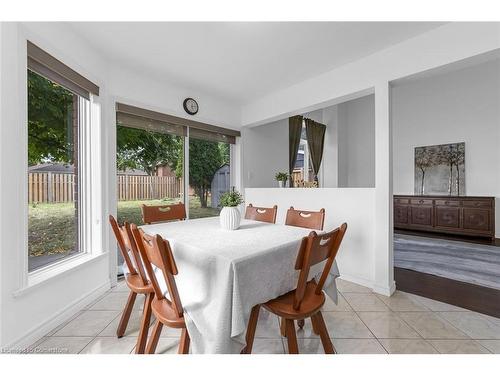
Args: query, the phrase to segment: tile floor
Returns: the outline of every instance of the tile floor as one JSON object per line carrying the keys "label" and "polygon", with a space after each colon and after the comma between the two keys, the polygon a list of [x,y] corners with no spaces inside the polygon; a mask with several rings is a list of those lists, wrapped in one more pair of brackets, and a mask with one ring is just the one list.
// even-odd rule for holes
{"label": "tile floor", "polygon": [[[338,352],[345,354],[425,353],[500,353],[500,319],[484,315],[418,296],[397,291],[392,297],[381,296],[362,286],[338,279],[339,297],[338,306],[329,299],[324,307],[323,315],[333,342]],[[117,339],[115,333],[128,293],[126,285],[121,281],[117,286],[33,345],[34,352],[57,353],[129,353],[134,351],[141,313],[143,298],[138,298],[124,338]],[[287,341],[280,337],[278,318],[261,309],[253,353],[284,354],[287,350]],[[304,353],[323,353],[323,348],[318,337],[312,333],[311,322],[307,321],[304,329],[298,330],[299,352]],[[180,331],[164,328],[157,350],[160,353],[176,353]]]}

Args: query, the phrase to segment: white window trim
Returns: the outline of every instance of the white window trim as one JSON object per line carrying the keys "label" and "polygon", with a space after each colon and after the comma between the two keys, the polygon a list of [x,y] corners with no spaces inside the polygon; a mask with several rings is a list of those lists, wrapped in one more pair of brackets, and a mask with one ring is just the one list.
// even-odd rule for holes
{"label": "white window trim", "polygon": [[[49,280],[103,256],[101,230],[100,208],[101,204],[100,177],[101,173],[100,150],[100,118],[100,107],[92,95],[89,101],[79,97],[79,190],[78,194],[79,204],[79,252],[75,254],[29,272],[28,267],[29,260],[28,245],[28,239],[25,240],[24,263],[24,275],[21,288],[13,293],[15,297],[21,295],[27,291]],[[28,203],[26,197],[25,206],[25,219],[26,231],[28,228]],[[85,195],[81,191],[86,191]],[[28,141],[26,136],[26,145]]]}

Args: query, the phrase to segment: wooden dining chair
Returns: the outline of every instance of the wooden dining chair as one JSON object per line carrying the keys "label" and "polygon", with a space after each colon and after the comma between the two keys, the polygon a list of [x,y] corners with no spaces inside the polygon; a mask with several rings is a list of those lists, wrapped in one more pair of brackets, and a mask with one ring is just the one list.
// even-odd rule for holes
{"label": "wooden dining chair", "polygon": [[144,224],[149,224],[168,221],[179,220],[186,220],[186,211],[185,206],[182,202],[177,204],[167,205],[149,206],[144,204],[141,206],[142,216]]}
{"label": "wooden dining chair", "polygon": [[[245,354],[251,354],[259,312],[261,306],[282,318],[286,329],[286,335],[290,354],[298,354],[298,347],[294,322],[295,320],[311,318],[313,331],[320,336],[325,353],[330,354],[337,353],[331,341],[320,309],[325,302],[325,296],[322,289],[332,266],[348,225],[344,223],[338,228],[328,233],[320,235],[313,231],[308,236],[303,238],[296,261],[295,269],[300,271],[296,289],[263,304],[254,306],[251,312],[246,335],[246,346],[241,352]],[[310,268],[314,265],[326,260],[319,282],[312,280],[308,281]]]}
{"label": "wooden dining chair", "polygon": [[[154,297],[151,304],[152,311],[156,318],[149,341],[146,348],[146,353],[151,354],[155,352],[162,329],[164,325],[182,330],[178,354],[189,354],[190,338],[186,328],[185,321],[183,314],[183,309],[176,284],[174,276],[178,274],[178,270],[168,241],[164,240],[160,235],[150,236],[136,226],[132,224],[132,232],[142,257],[146,269],[153,286],[154,292]],[[155,272],[153,266],[157,267],[161,272],[167,285],[169,300],[161,289]]]}
{"label": "wooden dining chair", "polygon": [[123,337],[128,324],[137,294],[146,295],[141,323],[135,351],[138,355],[144,353],[146,345],[151,316],[151,303],[153,299],[154,292],[151,284],[144,269],[142,260],[131,230],[130,224],[125,222],[123,226],[119,225],[114,217],[110,214],[109,221],[114,233],[121,253],[128,269],[124,276],[127,285],[130,290],[129,296],[121,317],[116,333],[118,338]]}
{"label": "wooden dining chair", "polygon": [[325,213],[325,209],[323,208],[319,211],[311,211],[297,210],[292,206],[287,212],[285,223],[285,225],[295,226],[300,227],[311,229],[319,230],[323,230],[324,221]]}
{"label": "wooden dining chair", "polygon": [[277,205],[275,205],[271,208],[259,207],[255,207],[250,203],[246,208],[245,215],[245,219],[271,223],[275,224],[276,220],[277,210]]}
{"label": "wooden dining chair", "polygon": [[[313,211],[295,210],[293,206],[287,211],[285,225],[295,226],[310,229],[323,230],[325,213],[325,209],[323,208],[318,211]],[[305,323],[303,319],[299,319],[297,323],[299,328],[303,328]],[[285,334],[286,328],[283,320],[281,323],[281,330],[283,337]]]}

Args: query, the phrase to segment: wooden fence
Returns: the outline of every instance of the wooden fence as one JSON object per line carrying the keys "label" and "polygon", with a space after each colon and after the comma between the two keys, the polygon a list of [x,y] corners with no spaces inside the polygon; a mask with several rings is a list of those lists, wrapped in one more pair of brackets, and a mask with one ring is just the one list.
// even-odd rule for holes
{"label": "wooden fence", "polygon": [[[177,198],[183,193],[182,180],[176,177],[156,176],[117,175],[118,191],[118,200],[143,200],[169,198]],[[28,174],[28,199],[29,203],[61,203],[74,201],[75,185],[76,178],[74,174],[65,173],[39,172],[33,172]]]}
{"label": "wooden fence", "polygon": [[176,177],[166,176],[147,176],[125,175],[117,175],[118,185],[118,200],[122,201],[131,200],[143,200],[169,198],[179,198],[183,191],[183,186],[182,179]]}

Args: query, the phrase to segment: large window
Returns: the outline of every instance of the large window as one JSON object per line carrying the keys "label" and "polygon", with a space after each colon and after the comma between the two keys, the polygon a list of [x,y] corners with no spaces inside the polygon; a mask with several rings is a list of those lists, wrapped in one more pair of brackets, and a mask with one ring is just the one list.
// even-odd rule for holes
{"label": "large window", "polygon": [[141,204],[154,205],[163,205],[184,202],[183,171],[184,137],[166,132],[150,130],[144,127],[134,127],[138,124],[119,117],[117,129],[117,185],[118,202],[117,207],[118,221],[121,223],[125,221],[138,224],[142,223],[141,210]]}
{"label": "large window", "polygon": [[218,216],[220,211],[219,202],[220,195],[230,190],[230,144],[222,141],[212,140],[205,138],[197,132],[191,130],[189,144],[189,217],[192,219],[205,217]]}
{"label": "large window", "polygon": [[28,228],[29,272],[81,251],[79,230],[80,206],[79,192],[80,182],[79,154],[80,134],[80,110],[82,101],[87,101],[63,87],[34,72],[29,70],[28,75],[28,190],[29,213]]}
{"label": "large window", "polygon": [[90,232],[92,206],[91,201],[91,159],[90,155],[91,139],[91,95],[98,95],[99,88],[71,69],[28,41],[27,96],[28,163],[28,272],[35,271],[76,254],[83,252],[90,247],[91,236]]}

